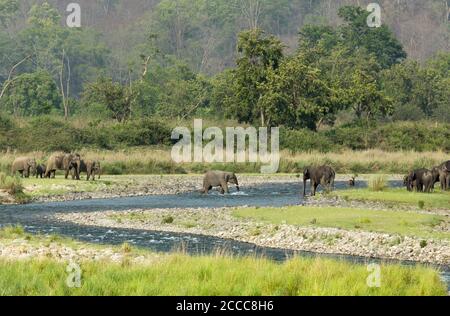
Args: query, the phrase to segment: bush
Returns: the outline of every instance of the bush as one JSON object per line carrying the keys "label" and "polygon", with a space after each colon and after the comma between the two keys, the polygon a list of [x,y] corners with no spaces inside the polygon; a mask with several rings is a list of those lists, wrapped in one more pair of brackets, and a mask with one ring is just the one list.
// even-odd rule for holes
{"label": "bush", "polygon": [[7,176],[6,174],[2,173],[0,173],[0,189],[4,190],[11,195],[16,195],[23,194],[23,186],[20,179],[16,177]]}
{"label": "bush", "polygon": [[382,175],[372,177],[369,181],[369,187],[371,191],[378,192],[383,191],[388,187],[386,178]]}

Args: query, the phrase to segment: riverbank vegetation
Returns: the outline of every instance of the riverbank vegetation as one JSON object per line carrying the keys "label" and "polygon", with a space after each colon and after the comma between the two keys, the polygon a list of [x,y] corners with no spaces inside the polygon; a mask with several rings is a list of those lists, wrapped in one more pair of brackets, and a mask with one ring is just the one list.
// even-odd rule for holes
{"label": "riverbank vegetation", "polygon": [[10,176],[0,171],[0,204],[7,203],[24,203],[29,200],[29,196],[24,193],[23,181],[17,177]]}
{"label": "riverbank vegetation", "polygon": [[[387,295],[404,296],[447,295],[446,286],[435,269],[419,266],[409,267],[390,264],[380,264],[381,280],[380,287],[369,287],[366,282],[371,273],[365,265],[353,264],[336,260],[316,258],[292,258],[280,264],[263,258],[249,257],[233,257],[220,250],[213,255],[191,256],[181,253],[166,255],[160,255],[128,246],[109,248],[114,252],[122,254],[118,263],[107,260],[93,261],[86,258],[78,258],[77,263],[81,269],[81,288],[69,288],[66,282],[68,278],[67,267],[68,261],[53,256],[59,247],[65,247],[66,254],[71,249],[83,248],[85,252],[92,247],[99,253],[107,246],[93,246],[54,236],[47,237],[27,235],[21,228],[7,228],[0,231],[0,248],[7,244],[28,243],[40,249],[44,257],[19,260],[0,258],[0,295],[129,295],[247,295],[251,296],[270,295],[294,296],[299,295]],[[137,263],[131,259],[137,256],[146,257],[148,261]],[[22,245],[22,256],[25,249],[33,250]]]}
{"label": "riverbank vegetation", "polygon": [[368,189],[363,189],[339,191],[332,192],[332,194],[340,197],[346,200],[380,202],[393,207],[400,204],[416,207],[423,210],[436,209],[450,209],[450,192],[442,192],[437,184],[434,191],[432,194],[413,192],[409,192],[404,188],[389,188],[379,192]]}
{"label": "riverbank vegetation", "polygon": [[[429,152],[420,152],[408,151],[388,152],[380,150],[371,150],[359,151],[345,150],[337,152],[322,153],[315,151],[296,153],[284,150],[281,154],[279,173],[286,173],[301,174],[306,166],[330,164],[340,174],[371,174],[375,173],[394,174],[405,174],[414,169],[439,165],[444,161],[448,160],[448,155],[443,151]],[[115,175],[138,174],[201,174],[208,170],[219,169],[241,173],[260,173],[260,163],[229,163],[225,164],[215,163],[211,164],[203,163],[184,163],[180,164],[173,162],[169,149],[164,149],[156,147],[148,147],[146,148],[131,148],[120,150],[80,150],[79,152],[84,159],[101,160],[103,174]],[[0,171],[10,173],[12,162],[18,153],[11,152],[0,155]],[[20,153],[20,155],[36,157],[39,163],[44,163],[50,154],[46,152],[39,151],[35,152]]]}
{"label": "riverbank vegetation", "polygon": [[446,217],[432,214],[420,214],[411,212],[391,210],[375,210],[356,208],[334,207],[323,207],[293,206],[295,207],[275,208],[246,208],[238,209],[233,212],[234,216],[244,219],[251,219],[267,223],[278,225],[284,224],[311,227],[319,227],[336,228],[348,230],[379,232],[404,236],[413,236],[427,238],[450,239],[450,234],[447,229],[439,229],[443,223],[448,227],[450,223]]}
{"label": "riverbank vegetation", "polygon": [[[1,29],[0,36],[0,150],[14,152],[72,150],[120,150],[132,147],[160,146],[167,149],[172,143],[170,139],[171,131],[175,126],[191,126],[193,118],[204,118],[206,126],[264,126],[281,128],[281,149],[292,152],[316,151],[320,153],[376,149],[387,151],[450,151],[450,121],[448,107],[450,54],[436,40],[419,62],[407,56],[410,37],[404,38],[398,24],[386,22],[381,28],[369,28],[366,22],[369,12],[361,7],[336,4],[331,11],[325,1],[277,0],[272,4],[261,2],[261,10],[267,14],[261,20],[272,21],[258,25],[243,23],[246,1],[218,1],[211,4],[201,1],[181,4],[172,0],[157,1],[136,20],[127,18],[122,33],[114,33],[109,41],[104,37],[110,28],[99,30],[96,23],[78,28],[62,27],[60,22],[64,19],[55,2],[32,3],[28,1],[2,0],[6,5],[0,6]],[[419,5],[438,21],[437,12],[445,11],[441,1],[432,1],[435,5],[419,4],[391,8],[384,13],[413,14]],[[205,35],[199,36],[205,28],[218,33],[204,43]],[[115,1],[113,15],[128,5],[124,1]],[[169,21],[182,21],[186,27],[181,30]],[[448,37],[448,28],[442,28],[440,35],[443,41]],[[173,171],[173,166],[159,165],[156,169]],[[282,35],[286,30],[279,21],[286,21],[290,33]],[[127,45],[116,47],[117,36]],[[151,34],[141,30],[145,29],[158,30]],[[330,15],[334,18],[324,20],[321,15]],[[180,11],[172,8],[180,5],[184,8]],[[100,20],[107,19],[102,11]],[[201,52],[199,56],[192,56],[193,52]]]}

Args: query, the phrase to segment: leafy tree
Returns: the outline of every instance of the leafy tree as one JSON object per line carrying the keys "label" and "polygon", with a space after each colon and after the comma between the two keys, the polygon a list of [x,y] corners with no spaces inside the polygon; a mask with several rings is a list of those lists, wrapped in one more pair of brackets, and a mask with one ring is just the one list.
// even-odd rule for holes
{"label": "leafy tree", "polygon": [[283,61],[278,71],[272,70],[269,75],[267,83],[263,84],[265,88],[263,95],[259,102],[259,107],[263,109],[269,125],[283,125],[292,128],[307,128],[314,130],[328,117],[336,112],[340,108],[334,103],[335,99],[334,92],[328,85],[324,79],[319,69],[310,66],[307,59],[303,54],[299,54]]}
{"label": "leafy tree", "polygon": [[349,47],[354,48],[364,47],[367,51],[367,52],[375,55],[378,61],[383,68],[388,68],[393,65],[400,62],[407,57],[400,42],[395,37],[387,25],[383,25],[378,28],[372,28],[367,25],[368,12],[359,7],[349,6],[344,6],[339,8],[339,15],[347,24],[340,27],[339,32],[343,42]]}
{"label": "leafy tree", "polygon": [[101,77],[95,82],[88,85],[83,94],[83,98],[82,102],[85,107],[97,107],[101,109],[107,109],[111,118],[120,122],[124,122],[130,117],[131,109],[131,97],[128,87],[125,87],[119,83],[112,82],[112,80]]}
{"label": "leafy tree", "polygon": [[2,107],[8,112],[15,115],[28,116],[37,116],[59,111],[61,103],[61,98],[57,87],[50,74],[43,70],[32,73],[27,73],[19,75],[10,86],[1,102],[2,102]]}
{"label": "leafy tree", "polygon": [[238,47],[238,51],[240,55],[237,60],[237,67],[234,73],[234,87],[235,101],[229,112],[241,122],[257,124],[258,120],[264,127],[267,123],[267,119],[265,116],[266,110],[261,107],[264,103],[259,102],[263,95],[263,84],[267,82],[267,77],[270,72],[277,69],[281,62],[283,55],[283,46],[280,40],[272,36],[266,36],[264,32],[258,28],[254,30],[246,31],[239,34]]}
{"label": "leafy tree", "polygon": [[[449,59],[450,54],[439,54],[425,65],[421,65],[417,62],[413,61],[406,61],[383,72],[383,87],[387,95],[392,99],[395,110],[394,119],[407,119],[414,120],[433,117],[445,121],[447,116],[445,113],[448,112],[448,101],[450,97],[449,85],[450,77],[448,68],[450,64]],[[405,106],[410,110],[414,110],[415,115],[409,116],[399,114],[405,112]],[[422,112],[422,116],[417,115]]]}

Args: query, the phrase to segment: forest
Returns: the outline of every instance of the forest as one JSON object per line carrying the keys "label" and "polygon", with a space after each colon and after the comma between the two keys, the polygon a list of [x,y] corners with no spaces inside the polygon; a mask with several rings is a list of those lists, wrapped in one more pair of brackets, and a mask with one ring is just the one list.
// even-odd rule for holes
{"label": "forest", "polygon": [[68,28],[66,22],[68,1],[0,0],[0,150],[45,151],[89,148],[108,149],[171,144],[170,133],[174,126],[192,124],[193,118],[203,118],[210,126],[281,126],[281,147],[294,152],[316,150],[327,152],[343,149],[359,150],[377,148],[384,150],[450,151],[450,29],[447,0],[422,1],[414,0],[381,1],[383,26],[374,29],[367,25],[367,1],[253,0],[114,0],[78,1],[81,8],[81,28]]}

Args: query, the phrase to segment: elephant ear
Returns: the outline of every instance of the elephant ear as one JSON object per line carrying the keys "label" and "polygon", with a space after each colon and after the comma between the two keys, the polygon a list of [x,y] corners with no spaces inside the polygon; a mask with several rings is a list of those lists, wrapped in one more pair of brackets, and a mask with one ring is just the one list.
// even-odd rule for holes
{"label": "elephant ear", "polygon": [[232,175],[229,173],[228,172],[225,176],[225,180],[228,182],[230,179]]}

